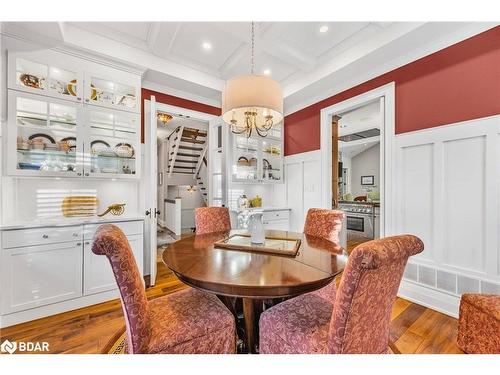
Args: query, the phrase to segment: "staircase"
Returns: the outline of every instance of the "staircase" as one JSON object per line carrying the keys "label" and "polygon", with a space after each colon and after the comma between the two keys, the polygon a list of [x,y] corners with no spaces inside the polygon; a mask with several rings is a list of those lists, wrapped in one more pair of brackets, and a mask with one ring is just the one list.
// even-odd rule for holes
{"label": "staircase", "polygon": [[168,136],[169,146],[168,163],[167,165],[168,177],[172,177],[173,174],[185,174],[193,176],[193,185],[196,185],[202,195],[205,204],[208,204],[207,175],[207,132],[198,129],[180,126]]}

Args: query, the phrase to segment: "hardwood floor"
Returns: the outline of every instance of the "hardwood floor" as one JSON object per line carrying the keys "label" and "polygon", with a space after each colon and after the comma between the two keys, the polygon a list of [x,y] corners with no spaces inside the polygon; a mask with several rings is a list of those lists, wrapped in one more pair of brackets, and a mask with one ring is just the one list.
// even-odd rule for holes
{"label": "hardwood floor", "polygon": [[[13,341],[49,341],[50,353],[103,353],[113,339],[123,332],[125,325],[119,299],[5,328],[0,331],[0,343],[5,339]],[[393,306],[391,329],[391,340],[401,353],[462,353],[456,344],[457,320],[448,316],[402,299],[398,298]],[[156,285],[147,289],[148,298],[154,298],[171,293],[186,287],[175,276],[172,272],[161,263],[158,263],[158,281]]]}

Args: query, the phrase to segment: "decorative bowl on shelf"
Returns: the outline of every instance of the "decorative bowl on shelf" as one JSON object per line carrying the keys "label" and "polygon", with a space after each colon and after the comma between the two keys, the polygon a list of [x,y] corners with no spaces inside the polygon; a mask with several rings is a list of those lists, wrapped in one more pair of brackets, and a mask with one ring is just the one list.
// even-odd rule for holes
{"label": "decorative bowl on shelf", "polygon": [[240,166],[249,166],[249,162],[247,158],[242,156],[238,158],[237,165]]}
{"label": "decorative bowl on shelf", "polygon": [[40,78],[34,75],[30,74],[22,74],[19,78],[20,82],[25,86],[39,89],[44,87],[45,79],[46,78]]}
{"label": "decorative bowl on shelf", "polygon": [[121,143],[117,145],[116,145],[114,149],[115,154],[120,157],[127,158],[129,158],[133,157],[134,153],[134,149],[133,148],[130,144],[126,143]]}
{"label": "decorative bowl on shelf", "polygon": [[66,141],[60,141],[58,142],[57,143],[58,149],[61,151],[68,152],[70,150],[70,146],[68,142]]}

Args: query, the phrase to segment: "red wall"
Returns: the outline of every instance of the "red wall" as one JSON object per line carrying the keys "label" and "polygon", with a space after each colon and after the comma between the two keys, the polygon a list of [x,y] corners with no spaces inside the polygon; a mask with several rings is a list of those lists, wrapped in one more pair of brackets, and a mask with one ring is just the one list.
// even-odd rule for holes
{"label": "red wall", "polygon": [[141,121],[141,143],[144,143],[144,100],[149,99],[154,94],[156,102],[181,107],[188,109],[206,113],[211,114],[218,116],[221,114],[221,109],[219,108],[197,102],[185,99],[143,88],[141,90],[141,112],[143,115]]}
{"label": "red wall", "polygon": [[296,112],[285,117],[285,155],[290,155],[320,149],[320,110],[324,108],[393,81],[395,82],[396,106],[396,133],[402,133],[493,115],[500,114],[500,26],[499,26],[387,73]]}

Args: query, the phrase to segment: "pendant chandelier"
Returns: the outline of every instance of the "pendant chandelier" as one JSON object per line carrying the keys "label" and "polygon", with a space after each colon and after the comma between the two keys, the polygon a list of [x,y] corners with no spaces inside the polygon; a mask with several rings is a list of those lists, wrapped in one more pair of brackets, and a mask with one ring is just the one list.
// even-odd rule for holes
{"label": "pendant chandelier", "polygon": [[158,112],[157,116],[158,120],[159,120],[165,125],[170,121],[171,121],[173,117],[169,114],[168,113]]}
{"label": "pendant chandelier", "polygon": [[254,129],[259,136],[266,137],[269,131],[276,124],[282,121],[283,117],[283,96],[281,88],[278,82],[268,77],[254,74],[254,24],[252,21],[251,36],[251,74],[232,78],[226,82],[222,94],[222,116],[224,121],[229,124],[233,133],[238,134],[244,134],[250,138]]}

